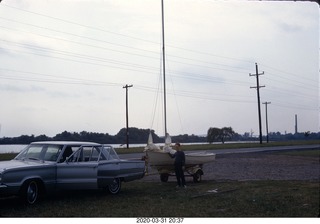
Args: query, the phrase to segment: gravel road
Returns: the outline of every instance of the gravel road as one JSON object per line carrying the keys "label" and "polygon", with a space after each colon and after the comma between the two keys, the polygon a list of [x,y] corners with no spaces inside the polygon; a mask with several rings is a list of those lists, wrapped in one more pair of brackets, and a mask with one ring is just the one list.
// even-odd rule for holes
{"label": "gravel road", "polygon": [[[223,154],[218,154],[215,161],[203,166],[204,175],[202,176],[202,180],[214,180],[218,181],[229,180],[236,180],[240,181],[247,180],[311,180],[315,181],[320,180],[320,167],[319,158],[303,156],[298,156],[282,155],[272,152],[258,152],[254,153],[245,153]],[[144,176],[144,181],[160,181],[160,178],[158,174]],[[175,181],[175,177],[170,177],[168,181]],[[191,177],[187,178],[187,182],[193,181]],[[158,173],[154,170],[149,170],[154,173]]]}

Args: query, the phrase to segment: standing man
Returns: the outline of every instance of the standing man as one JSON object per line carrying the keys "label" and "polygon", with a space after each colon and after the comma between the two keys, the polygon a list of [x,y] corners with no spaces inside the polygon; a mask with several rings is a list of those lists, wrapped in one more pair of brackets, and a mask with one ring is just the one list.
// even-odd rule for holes
{"label": "standing man", "polygon": [[180,143],[176,143],[174,147],[176,151],[172,156],[169,152],[169,155],[173,158],[175,158],[174,164],[175,172],[177,180],[178,187],[182,187],[186,188],[185,177],[184,177],[185,159],[185,153],[181,150],[180,146],[181,147]]}

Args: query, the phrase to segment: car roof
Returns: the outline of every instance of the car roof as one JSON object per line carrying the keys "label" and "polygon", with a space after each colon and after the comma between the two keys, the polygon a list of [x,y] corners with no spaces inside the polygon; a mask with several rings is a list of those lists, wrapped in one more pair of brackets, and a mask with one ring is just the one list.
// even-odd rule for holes
{"label": "car roof", "polygon": [[58,145],[101,145],[101,144],[93,142],[89,142],[73,141],[41,141],[37,142],[33,142],[30,144],[41,144]]}

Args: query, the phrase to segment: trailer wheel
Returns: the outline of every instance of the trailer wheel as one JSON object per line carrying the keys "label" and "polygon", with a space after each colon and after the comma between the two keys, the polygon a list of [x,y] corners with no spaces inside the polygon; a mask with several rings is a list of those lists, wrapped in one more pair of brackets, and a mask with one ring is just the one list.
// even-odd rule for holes
{"label": "trailer wheel", "polygon": [[197,183],[201,182],[202,174],[203,176],[203,171],[200,169],[196,171],[197,172],[193,174],[193,182],[196,183]]}
{"label": "trailer wheel", "polygon": [[169,177],[169,174],[167,173],[162,173],[161,172],[160,177],[161,182],[167,182]]}

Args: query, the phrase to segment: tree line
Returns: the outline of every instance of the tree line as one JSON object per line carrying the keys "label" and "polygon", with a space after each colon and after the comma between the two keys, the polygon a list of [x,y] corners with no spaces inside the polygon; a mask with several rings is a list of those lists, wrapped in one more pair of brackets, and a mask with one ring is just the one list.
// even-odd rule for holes
{"label": "tree line", "polygon": [[[45,135],[41,135],[37,136],[33,135],[22,135],[18,137],[6,137],[0,138],[0,144],[28,144],[32,142],[41,141],[80,141],[95,142],[103,144],[118,144],[122,145],[126,144],[126,128],[122,128],[116,135],[111,135],[107,133],[100,133],[83,131],[78,133],[79,132],[72,132],[64,131],[58,134],[53,137],[49,137]],[[153,138],[154,143],[160,143],[164,142],[164,138],[157,135],[154,130],[148,129],[141,129],[133,127],[129,129],[129,144],[140,144],[147,143],[150,131]],[[185,134],[185,135],[172,136],[172,141],[177,142],[206,142],[206,137],[204,137],[193,135],[189,135]]]}
{"label": "tree line", "polygon": [[[225,141],[258,141],[258,137],[252,136],[253,135],[249,133],[245,133],[242,135],[240,135],[233,130],[232,127],[227,127],[219,128],[215,127],[211,127],[208,129],[207,136],[207,140],[210,144],[214,142],[218,142],[225,143]],[[279,132],[270,132],[268,135],[269,141],[282,141],[303,140],[319,140],[320,138],[320,132],[316,133],[312,133],[308,131],[309,132],[296,133],[294,134],[290,133],[282,134]],[[266,136],[263,136],[263,141],[266,141]]]}
{"label": "tree line", "polygon": [[[41,135],[37,136],[33,135],[22,135],[18,137],[6,137],[0,138],[0,144],[27,144],[38,141],[84,141],[95,142],[103,144],[117,144],[122,145],[126,144],[126,128],[122,128],[116,135],[111,135],[107,133],[87,132],[88,131],[76,132],[72,132],[64,131],[58,134],[53,137],[49,137],[45,135]],[[216,128],[218,127],[210,127],[207,132],[207,136],[187,135],[188,134],[171,136],[173,142],[189,143],[202,142],[207,142],[211,143],[215,142],[219,142],[223,143],[227,141],[258,141],[258,137],[254,137],[248,133],[241,135],[237,133],[230,127]],[[147,142],[150,131],[152,134],[154,143],[164,143],[164,138],[157,135],[154,130],[148,129],[141,129],[133,127],[129,129],[129,144],[143,144]],[[272,141],[301,140],[310,139],[320,139],[320,132],[316,133],[312,133],[308,132],[304,133],[288,134],[282,134],[279,132],[269,133],[269,140]]]}

